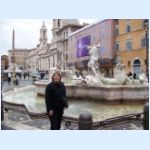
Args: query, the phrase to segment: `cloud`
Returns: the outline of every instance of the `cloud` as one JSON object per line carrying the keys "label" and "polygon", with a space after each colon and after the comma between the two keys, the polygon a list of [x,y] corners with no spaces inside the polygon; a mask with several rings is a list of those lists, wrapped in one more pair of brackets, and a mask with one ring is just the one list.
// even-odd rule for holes
{"label": "cloud", "polygon": [[[0,20],[0,47],[1,55],[3,54],[7,54],[8,49],[12,49],[12,33],[13,27],[15,30],[15,48],[34,48],[39,43],[40,31],[41,26],[43,21],[44,21],[46,26],[48,30],[48,40],[49,44],[51,42],[52,34],[52,19],[6,19],[4,20]],[[79,19],[79,21],[81,24],[85,22],[90,23],[94,22],[96,20],[94,19]]]}
{"label": "cloud", "polygon": [[48,39],[50,43],[51,36],[52,20],[44,19],[8,19],[6,20],[0,20],[0,42],[1,40],[0,46],[1,54],[7,54],[7,51],[10,49],[12,49],[12,33],[13,27],[15,30],[15,47],[18,48],[32,48],[37,47],[35,46],[39,43],[40,29],[43,21],[44,21],[46,26],[48,29]]}

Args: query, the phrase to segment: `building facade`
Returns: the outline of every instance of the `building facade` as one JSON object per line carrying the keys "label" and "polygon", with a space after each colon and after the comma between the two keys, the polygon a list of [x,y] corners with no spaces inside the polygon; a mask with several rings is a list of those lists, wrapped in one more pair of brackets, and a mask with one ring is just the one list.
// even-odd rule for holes
{"label": "building facade", "polygon": [[37,64],[38,66],[37,60],[37,56],[38,56],[36,52],[36,48],[32,48],[34,49],[31,49],[26,58],[26,62],[25,60],[26,66],[26,72],[36,72]]}
{"label": "building facade", "polygon": [[115,45],[116,57],[117,61],[119,59],[125,64],[127,72],[136,73],[137,77],[139,73],[139,72],[143,70],[145,73],[146,71],[146,62],[147,64],[146,55],[146,43],[145,32],[144,23],[144,19],[118,19],[120,20],[116,20],[116,24],[115,28],[116,32]]}
{"label": "building facade", "polygon": [[[22,70],[26,70],[26,58],[28,54],[31,50],[29,49],[18,49],[16,48],[14,49],[15,53],[15,64],[17,64],[18,68]],[[10,67],[12,55],[12,50],[8,50],[9,64]]]}
{"label": "building facade", "polygon": [[47,61],[47,57],[45,57],[46,52],[47,54],[48,46],[48,42],[47,33],[47,29],[44,23],[44,21],[41,27],[40,32],[39,45],[37,45],[37,49],[35,50],[36,52],[36,58],[35,56],[36,60],[35,58],[36,61],[34,61],[36,64],[36,71],[47,71],[49,67],[49,65]]}
{"label": "building facade", "polygon": [[[79,21],[76,19],[53,19],[53,26],[52,33],[53,31],[52,45],[55,45],[53,46],[52,46],[54,51],[56,51],[52,53],[55,53],[53,57],[51,57],[57,59],[57,66],[58,64],[61,69],[67,69],[67,63],[66,63],[68,58],[67,54],[68,48],[68,35],[73,32],[83,27],[84,26],[80,25]],[[49,60],[53,62],[54,61],[55,63],[55,60]]]}
{"label": "building facade", "polygon": [[103,20],[87,26],[69,35],[68,42],[69,42],[68,47],[68,58],[67,62],[68,66],[72,66],[73,64],[76,68],[81,69],[87,69],[87,65],[89,58],[89,56],[87,46],[96,44],[96,43],[100,42],[101,45],[99,51],[99,59],[100,67],[105,73],[105,75],[110,76],[114,75],[113,74],[114,62],[115,55],[114,48],[115,35],[114,37],[115,25],[115,20],[109,19],[107,20]]}
{"label": "building facade", "polygon": [[43,23],[40,30],[40,34],[39,43],[36,48],[32,49],[30,53],[28,54],[26,62],[27,70],[27,71],[31,72],[41,71],[45,71],[43,72],[49,71],[50,68],[54,68],[59,67],[62,69],[66,69],[67,67],[66,63],[67,57],[68,39],[68,35],[73,32],[82,27],[84,26],[80,25],[77,19],[53,19],[53,27],[52,32],[53,36],[51,42],[52,43],[48,43],[47,38],[47,29],[44,23],[43,21]]}
{"label": "building facade", "polygon": [[8,56],[6,55],[2,55],[1,58],[1,71],[2,71],[7,69],[9,65]]}
{"label": "building facade", "polygon": [[40,31],[39,43],[36,48],[31,49],[30,53],[28,53],[26,61],[26,69],[27,67],[26,71],[32,73],[36,73],[38,71],[48,71],[49,67],[49,65],[47,61],[49,59],[45,56],[47,56],[48,46],[47,29],[43,21]]}

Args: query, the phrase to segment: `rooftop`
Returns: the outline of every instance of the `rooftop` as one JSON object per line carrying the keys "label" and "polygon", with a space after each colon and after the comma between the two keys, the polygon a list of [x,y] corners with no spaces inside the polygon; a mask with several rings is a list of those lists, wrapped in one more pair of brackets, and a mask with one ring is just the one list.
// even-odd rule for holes
{"label": "rooftop", "polygon": [[94,23],[93,23],[82,28],[70,34],[69,33],[69,37],[70,37],[76,34],[89,28],[93,26],[98,24],[99,23],[104,21],[108,19],[103,20],[105,19],[102,20],[99,20]]}

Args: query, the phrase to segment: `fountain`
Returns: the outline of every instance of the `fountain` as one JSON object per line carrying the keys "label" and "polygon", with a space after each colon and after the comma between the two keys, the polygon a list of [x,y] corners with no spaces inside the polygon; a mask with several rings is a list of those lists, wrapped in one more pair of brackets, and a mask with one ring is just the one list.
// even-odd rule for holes
{"label": "fountain", "polygon": [[[116,66],[114,70],[114,78],[107,78],[103,76],[100,72],[98,65],[97,48],[101,45],[99,44],[89,47],[89,51],[90,57],[88,64],[88,72],[84,71],[80,77],[77,70],[73,66],[72,70],[60,70],[60,68],[51,68],[49,72],[50,78],[56,70],[61,72],[62,76],[62,80],[66,86],[67,96],[69,100],[69,108],[66,110],[64,115],[69,117],[78,118],[79,114],[86,111],[90,112],[93,116],[94,120],[102,120],[113,117],[135,113],[139,113],[143,111],[143,105],[149,98],[148,84],[145,76],[142,71],[139,77],[139,80],[130,79],[126,74],[125,67],[120,61]],[[46,87],[50,80],[43,80],[41,81],[36,81],[33,86],[30,86],[22,88],[18,88],[13,91],[5,93],[3,98],[5,105],[10,106],[10,105],[19,107],[23,105],[29,113],[33,114],[43,114],[46,112],[44,96]]]}
{"label": "fountain", "polygon": [[[79,115],[84,112],[89,112],[92,114],[94,122],[95,121],[102,121],[102,120],[114,117],[119,116],[137,113],[141,113],[143,110],[144,103],[139,103],[135,102],[131,103],[125,102],[127,103],[111,102],[97,101],[93,101],[90,99],[83,99],[85,100],[69,98],[69,108],[65,110],[64,116],[66,117],[73,118],[78,118]],[[34,86],[26,86],[28,87],[18,88],[13,91],[8,92],[3,95],[4,106],[9,109],[17,110],[20,112],[26,112],[26,110],[28,114],[32,116],[33,115],[43,116],[46,112],[45,101],[43,96],[37,96],[36,90]]]}
{"label": "fountain", "polygon": [[[139,79],[137,80],[129,78],[126,73],[124,64],[120,63],[119,61],[114,70],[114,77],[112,78],[107,78],[101,73],[100,72],[98,64],[98,52],[97,48],[101,46],[100,45],[99,43],[96,45],[87,47],[89,48],[89,50],[90,58],[88,64],[88,72],[84,71],[82,73],[82,78],[80,75],[76,75],[77,71],[73,66],[73,70],[59,70],[62,74],[62,78],[65,83],[67,91],[67,96],[73,98],[86,98],[99,100],[114,101],[139,101],[148,100],[149,96],[148,89],[149,89],[146,77],[144,73],[142,71],[139,75]],[[49,81],[38,81],[33,84],[36,86],[38,95],[44,95],[45,93],[45,88]],[[50,74],[51,74],[55,71],[53,70],[55,69],[50,69]],[[55,68],[56,71],[58,69],[56,68]]]}

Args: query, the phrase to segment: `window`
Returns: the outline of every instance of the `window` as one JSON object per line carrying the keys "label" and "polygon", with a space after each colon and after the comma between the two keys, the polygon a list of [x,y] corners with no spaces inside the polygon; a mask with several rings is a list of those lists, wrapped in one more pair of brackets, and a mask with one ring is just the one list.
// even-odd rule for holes
{"label": "window", "polygon": [[119,33],[119,28],[117,24],[115,27],[115,35],[118,35]]}
{"label": "window", "polygon": [[126,41],[126,50],[131,50],[132,48],[132,44],[131,40],[127,40],[129,41]]}
{"label": "window", "polygon": [[94,42],[96,39],[96,37],[94,35],[92,39]]}
{"label": "window", "polygon": [[60,19],[58,19],[58,28],[60,25]]}
{"label": "window", "polygon": [[66,30],[66,35],[68,38],[68,30]]}
{"label": "window", "polygon": [[66,54],[66,60],[68,60],[68,54]]}
{"label": "window", "polygon": [[136,59],[133,64],[133,71],[135,75],[135,78],[138,78],[139,76],[139,74],[141,70],[141,61],[138,59]]}
{"label": "window", "polygon": [[118,35],[119,33],[119,29],[117,27],[115,30],[115,35]]}
{"label": "window", "polygon": [[120,56],[116,56],[115,61],[116,64],[120,62],[121,58],[120,60]]}
{"label": "window", "polygon": [[141,47],[144,48],[146,47],[146,39],[144,37],[141,41]]}
{"label": "window", "polygon": [[116,25],[118,25],[119,21],[119,19],[115,19]]}
{"label": "window", "polygon": [[46,31],[43,31],[43,37],[45,40],[46,36]]}
{"label": "window", "polygon": [[145,20],[143,20],[142,23],[142,27],[144,30],[145,26]]}
{"label": "window", "polygon": [[149,38],[147,39],[147,43],[146,42],[146,38],[142,38],[141,41],[141,48],[145,48],[146,47],[146,43],[148,47],[149,44]]}
{"label": "window", "polygon": [[119,51],[119,45],[120,47],[119,42],[116,42],[115,45],[115,50],[118,51]]}
{"label": "window", "polygon": [[142,28],[145,29],[147,25],[148,28],[149,24],[149,20],[148,19],[144,19],[143,21],[142,19]]}
{"label": "window", "polygon": [[63,40],[65,37],[65,30],[63,33]]}
{"label": "window", "polygon": [[131,31],[131,27],[132,26],[128,25],[126,27],[126,32],[130,32]]}

